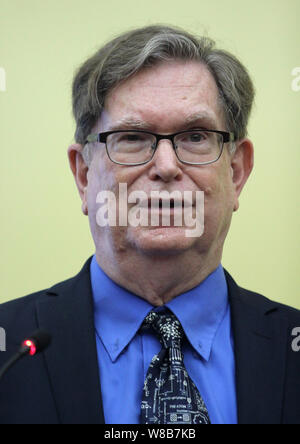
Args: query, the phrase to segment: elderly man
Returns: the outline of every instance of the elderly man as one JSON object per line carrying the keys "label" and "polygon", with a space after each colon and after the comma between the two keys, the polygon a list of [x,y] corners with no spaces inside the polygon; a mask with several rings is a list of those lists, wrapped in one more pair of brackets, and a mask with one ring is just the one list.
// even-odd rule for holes
{"label": "elderly man", "polygon": [[[83,213],[88,216],[96,254],[88,260],[78,275],[49,289],[3,305],[0,310],[0,324],[7,332],[7,353],[1,353],[1,364],[30,331],[41,327],[52,336],[52,344],[40,355],[20,361],[0,381],[0,422],[5,423],[44,423],[173,424],[300,423],[300,355],[292,347],[292,332],[300,323],[299,312],[239,287],[221,265],[222,251],[233,213],[239,206],[239,196],[253,168],[253,145],[247,137],[247,124],[254,96],[253,84],[245,68],[233,55],[216,48],[209,38],[198,38],[176,28],[152,26],[125,33],[108,43],[80,67],[73,81],[73,109],[76,122],[76,141],[68,150],[69,161],[81,199]],[[185,217],[188,212],[195,225],[201,221],[197,232]]]}

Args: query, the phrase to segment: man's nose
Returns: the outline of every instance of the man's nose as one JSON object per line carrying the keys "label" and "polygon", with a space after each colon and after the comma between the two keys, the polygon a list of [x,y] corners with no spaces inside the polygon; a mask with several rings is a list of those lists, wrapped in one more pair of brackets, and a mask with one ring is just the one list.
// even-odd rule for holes
{"label": "man's nose", "polygon": [[181,180],[182,176],[181,164],[176,155],[171,141],[163,139],[159,142],[154,156],[151,163],[151,167],[149,172],[151,180],[158,180],[160,179],[165,182],[169,182],[173,180]]}

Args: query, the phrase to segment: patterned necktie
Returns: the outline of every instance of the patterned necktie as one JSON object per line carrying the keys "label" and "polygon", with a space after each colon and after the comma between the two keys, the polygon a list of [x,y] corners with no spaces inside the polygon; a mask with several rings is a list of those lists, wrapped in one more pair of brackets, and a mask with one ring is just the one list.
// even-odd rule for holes
{"label": "patterned necktie", "polygon": [[142,327],[147,328],[152,327],[157,335],[162,345],[162,348],[159,354],[154,356],[149,367],[144,385],[141,409],[141,424],[210,424],[208,412],[202,398],[195,385],[188,375],[184,365],[181,348],[184,332],[180,323],[175,316],[170,312],[157,313],[152,310],[145,319]]}

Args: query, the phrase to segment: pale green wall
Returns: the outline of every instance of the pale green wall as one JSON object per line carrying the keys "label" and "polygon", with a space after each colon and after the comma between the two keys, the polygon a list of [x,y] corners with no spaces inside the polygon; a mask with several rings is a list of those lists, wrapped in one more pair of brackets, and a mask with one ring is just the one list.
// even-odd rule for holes
{"label": "pale green wall", "polygon": [[81,213],[80,202],[68,165],[66,150],[73,139],[74,125],[71,114],[70,87],[73,72],[80,63],[106,41],[120,32],[133,27],[156,23],[176,24],[196,33],[205,33],[214,38],[220,46],[233,52],[245,63],[253,77],[258,92],[249,131],[255,146],[255,170],[242,196],[240,210],[234,216],[231,231],[226,244],[223,263],[241,285],[264,294],[268,297],[300,308],[299,279],[299,239],[300,91],[292,91],[292,69],[300,66],[300,0],[294,0],[184,0],[113,0],[105,1],[85,0],[0,0],[0,65],[6,72],[6,92],[0,91],[0,124],[1,158],[0,166],[1,214],[0,228],[1,264],[0,301],[6,301],[49,286],[78,272],[85,259],[94,252],[87,219]]}

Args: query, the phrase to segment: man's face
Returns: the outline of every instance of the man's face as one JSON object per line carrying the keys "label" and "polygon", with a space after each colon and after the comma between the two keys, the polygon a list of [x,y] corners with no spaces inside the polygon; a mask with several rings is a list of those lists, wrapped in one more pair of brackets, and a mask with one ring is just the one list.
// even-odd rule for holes
{"label": "man's face", "polygon": [[[238,197],[239,191],[233,180],[232,158],[225,147],[221,157],[216,163],[205,165],[187,165],[180,162],[176,157],[170,140],[161,140],[154,157],[149,164],[138,166],[126,166],[115,164],[110,161],[106,153],[104,144],[99,144],[87,174],[87,186],[82,196],[84,205],[89,215],[91,229],[97,251],[109,248],[113,251],[126,252],[132,249],[141,254],[179,254],[190,250],[218,252],[222,248],[230,223],[233,211],[238,207]],[[93,132],[102,132],[118,129],[142,129],[161,134],[168,134],[195,128],[203,128],[227,131],[215,81],[205,66],[196,62],[173,61],[163,63],[142,71],[115,87],[106,98],[105,107],[100,119]],[[105,190],[113,191],[118,198],[119,183],[127,184],[128,195],[134,191],[143,191],[150,197],[151,191],[180,191],[183,197],[184,191],[191,191],[195,197],[197,191],[204,191],[204,233],[199,237],[186,237],[186,227],[166,226],[152,226],[100,227],[97,223],[97,212],[100,206],[96,201],[99,192]]]}

